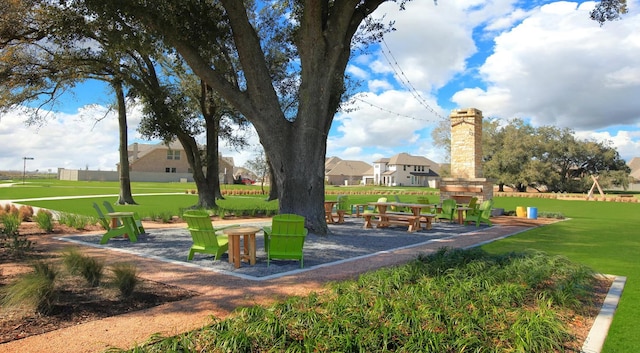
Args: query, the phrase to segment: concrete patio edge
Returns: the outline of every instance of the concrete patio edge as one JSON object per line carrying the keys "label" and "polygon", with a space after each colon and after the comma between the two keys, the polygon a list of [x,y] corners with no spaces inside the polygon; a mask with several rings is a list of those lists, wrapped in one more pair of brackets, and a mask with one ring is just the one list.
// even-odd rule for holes
{"label": "concrete patio edge", "polygon": [[600,353],[604,345],[611,324],[622,294],[626,281],[626,277],[622,276],[611,276],[607,275],[607,277],[613,277],[614,280],[610,288],[599,313],[595,320],[589,333],[582,347],[581,353]]}

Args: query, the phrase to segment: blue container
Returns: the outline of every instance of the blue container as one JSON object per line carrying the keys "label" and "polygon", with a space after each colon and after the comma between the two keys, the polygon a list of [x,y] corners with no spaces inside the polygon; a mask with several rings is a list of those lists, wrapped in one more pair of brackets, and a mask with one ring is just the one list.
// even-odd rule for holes
{"label": "blue container", "polygon": [[538,211],[536,207],[527,207],[527,218],[530,219],[537,219],[537,217]]}

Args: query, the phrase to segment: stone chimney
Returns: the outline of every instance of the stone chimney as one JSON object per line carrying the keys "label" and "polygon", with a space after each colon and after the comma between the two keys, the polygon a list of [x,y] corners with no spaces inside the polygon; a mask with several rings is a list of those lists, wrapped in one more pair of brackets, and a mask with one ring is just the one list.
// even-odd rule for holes
{"label": "stone chimney", "polygon": [[454,199],[459,203],[466,203],[473,197],[477,197],[479,202],[493,198],[493,182],[483,177],[482,164],[482,112],[476,108],[454,109],[450,114],[451,126],[451,177],[440,179],[440,193],[441,199]]}
{"label": "stone chimney", "polygon": [[468,108],[466,109],[456,109],[452,111],[450,116],[451,122],[451,177],[458,178],[474,179],[483,177],[482,166],[482,112],[474,108]]}

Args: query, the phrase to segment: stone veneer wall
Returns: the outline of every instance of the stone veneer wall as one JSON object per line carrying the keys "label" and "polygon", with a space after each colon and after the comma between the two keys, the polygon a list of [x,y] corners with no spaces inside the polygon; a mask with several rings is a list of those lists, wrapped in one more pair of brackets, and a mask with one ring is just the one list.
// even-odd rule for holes
{"label": "stone veneer wall", "polygon": [[455,199],[460,203],[466,203],[472,197],[478,197],[478,202],[493,198],[493,181],[483,178],[482,165],[482,112],[474,108],[453,110],[450,116],[451,122],[451,178],[442,178],[440,182],[440,191],[441,199]]}
{"label": "stone veneer wall", "polygon": [[471,179],[483,177],[482,168],[482,112],[474,108],[460,109],[453,110],[450,116],[451,122],[451,175],[455,178],[467,178]]}

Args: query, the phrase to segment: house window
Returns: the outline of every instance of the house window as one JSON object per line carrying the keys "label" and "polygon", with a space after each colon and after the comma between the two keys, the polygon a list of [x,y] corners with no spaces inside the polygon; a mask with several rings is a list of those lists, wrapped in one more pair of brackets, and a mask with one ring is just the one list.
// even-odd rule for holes
{"label": "house window", "polygon": [[408,166],[404,165],[403,166],[403,171],[406,171],[406,167]]}
{"label": "house window", "polygon": [[167,150],[167,159],[170,160],[180,160],[180,151],[178,150]]}
{"label": "house window", "polygon": [[168,173],[176,173],[177,171],[175,167],[173,168],[167,167],[166,169],[165,167],[165,172]]}

